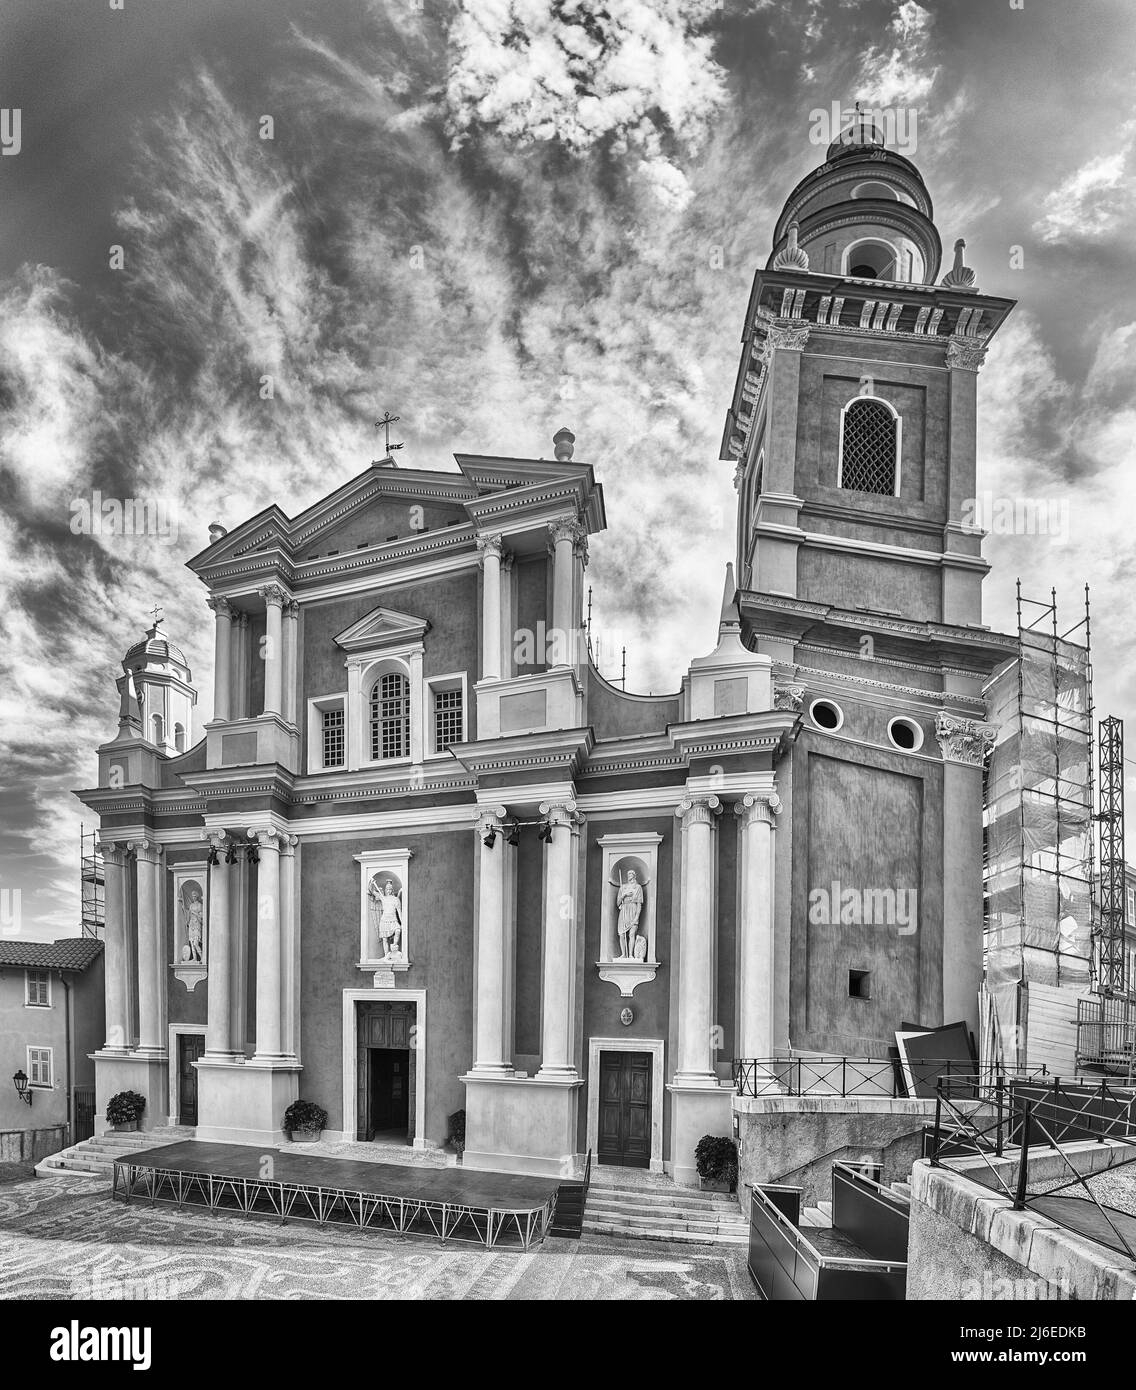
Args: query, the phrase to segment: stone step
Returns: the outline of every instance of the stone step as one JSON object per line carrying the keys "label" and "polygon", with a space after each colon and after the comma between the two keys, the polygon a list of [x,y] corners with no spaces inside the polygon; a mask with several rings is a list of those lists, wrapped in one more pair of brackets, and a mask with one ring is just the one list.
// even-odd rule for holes
{"label": "stone step", "polygon": [[910,1199],[912,1194],[912,1187],[910,1182],[904,1181],[895,1181],[890,1184],[890,1189],[899,1195]]}
{"label": "stone step", "polygon": [[748,1224],[737,1212],[720,1214],[699,1208],[677,1206],[659,1207],[645,1205],[627,1201],[612,1200],[589,1193],[586,1208],[589,1213],[606,1216],[616,1214],[650,1222],[660,1221],[678,1224],[696,1224],[710,1228],[744,1227]]}
{"label": "stone step", "polygon": [[648,1205],[681,1205],[685,1207],[699,1206],[709,1209],[739,1211],[736,1197],[729,1194],[703,1193],[697,1189],[674,1185],[650,1189],[593,1182],[589,1188],[589,1198],[603,1196],[638,1202]]}
{"label": "stone step", "polygon": [[680,1210],[659,1214],[632,1207],[596,1206],[589,1200],[586,1210],[588,1216],[597,1220],[621,1224],[642,1225],[646,1227],[672,1227],[676,1229],[700,1230],[708,1233],[721,1232],[745,1232],[748,1224],[741,1220],[720,1221]]}
{"label": "stone step", "polygon": [[583,1224],[583,1230],[585,1234],[610,1236],[664,1242],[710,1245],[727,1245],[748,1246],[748,1233],[707,1234],[700,1232],[662,1226],[651,1228],[645,1226],[621,1225],[609,1221],[586,1217]]}
{"label": "stone step", "polygon": [[826,1216],[831,1224],[832,1214],[832,1200],[819,1200],[816,1205],[820,1212]]}

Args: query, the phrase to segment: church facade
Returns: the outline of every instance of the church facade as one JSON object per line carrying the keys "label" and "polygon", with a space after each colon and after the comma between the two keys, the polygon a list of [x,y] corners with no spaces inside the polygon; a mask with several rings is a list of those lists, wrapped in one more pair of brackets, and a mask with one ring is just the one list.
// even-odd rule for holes
{"label": "church facade", "polygon": [[718,629],[671,696],[625,694],[598,674],[580,623],[588,538],[606,527],[602,487],[561,430],[552,460],[456,455],[457,473],[374,466],[293,518],[273,506],[227,531],[191,560],[215,622],[214,714],[196,743],[190,738],[196,693],[183,656],[156,622],[123,659],[117,736],[99,749],[99,785],[79,795],[99,815],[106,875],[106,1042],[96,1055],[98,1104],[127,1087],[147,1096],[146,1125],[191,1124],[199,1138],[276,1145],[287,1105],[299,1096],[328,1111],[326,1138],[441,1146],[464,1109],[466,1166],[567,1175],[584,1159],[650,1168],[692,1183],[697,1139],[731,1132],[731,1061],[801,1054],[879,1056],[901,1022],[976,1021],[982,940],[982,758],[989,736],[980,686],[1013,645],[980,625],[981,537],[964,523],[963,501],[975,495],[975,383],[984,348],[1012,304],[979,294],[960,256],[944,280],[929,196],[915,167],[858,127],[790,194],[746,311],[741,364],[722,447],[737,469],[738,531]]}

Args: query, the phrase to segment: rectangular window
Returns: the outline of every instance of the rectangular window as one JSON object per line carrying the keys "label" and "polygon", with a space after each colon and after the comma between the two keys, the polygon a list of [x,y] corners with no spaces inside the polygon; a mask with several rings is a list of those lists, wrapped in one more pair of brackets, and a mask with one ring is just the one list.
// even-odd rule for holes
{"label": "rectangular window", "polygon": [[27,1047],[27,1072],[30,1085],[48,1088],[53,1087],[53,1050],[48,1048]]}
{"label": "rectangular window", "polygon": [[344,712],[342,708],[323,710],[322,715],[322,761],[325,768],[338,767],[343,765],[345,758],[345,743]]}
{"label": "rectangular window", "polygon": [[444,752],[451,744],[461,742],[463,738],[463,693],[461,687],[451,689],[437,689],[433,690],[434,716],[434,753]]}
{"label": "rectangular window", "polygon": [[26,980],[26,1002],[28,1006],[43,1007],[50,1007],[50,981],[49,972],[45,970],[27,970],[25,974]]}
{"label": "rectangular window", "polygon": [[1130,887],[1126,887],[1125,892],[1125,920],[1128,925],[1136,925],[1136,888]]}

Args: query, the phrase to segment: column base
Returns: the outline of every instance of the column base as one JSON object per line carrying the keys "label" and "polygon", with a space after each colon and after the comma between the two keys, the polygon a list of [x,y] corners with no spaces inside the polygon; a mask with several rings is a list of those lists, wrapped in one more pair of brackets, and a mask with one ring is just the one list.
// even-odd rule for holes
{"label": "column base", "polygon": [[582,1166],[576,1142],[578,1123],[578,1089],[583,1083],[579,1076],[485,1077],[472,1071],[460,1079],[466,1087],[466,1144],[462,1167],[484,1170],[525,1173],[568,1180],[578,1175]]}
{"label": "column base", "polygon": [[301,1065],[294,1059],[213,1060],[203,1057],[196,1064],[199,1084],[197,1140],[240,1143],[274,1148],[284,1143],[283,1118],[288,1106],[298,1098]]}
{"label": "column base", "polygon": [[146,1104],[139,1122],[139,1130],[146,1131],[166,1124],[168,1108],[168,1057],[163,1049],[124,1053],[102,1051],[94,1053],[96,1101],[95,1132],[99,1137],[110,1129],[106,1119],[106,1107],[112,1096],[123,1091],[133,1091],[145,1097]]}
{"label": "column base", "polygon": [[478,1079],[510,1078],[515,1077],[515,1067],[510,1063],[502,1063],[490,1064],[474,1064],[467,1075]]}
{"label": "column base", "polygon": [[734,1093],[732,1086],[708,1085],[701,1081],[690,1084],[683,1081],[678,1074],[667,1088],[671,1095],[671,1174],[676,1184],[698,1186],[695,1150],[699,1140],[706,1134],[728,1136],[732,1135],[732,1100]]}

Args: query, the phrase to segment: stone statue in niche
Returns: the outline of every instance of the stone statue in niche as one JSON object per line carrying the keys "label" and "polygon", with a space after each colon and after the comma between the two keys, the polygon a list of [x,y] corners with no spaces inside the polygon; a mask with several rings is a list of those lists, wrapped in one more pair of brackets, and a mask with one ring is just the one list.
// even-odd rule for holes
{"label": "stone statue in niche", "polygon": [[182,912],[184,940],[180,953],[182,962],[203,962],[204,934],[204,913],[203,894],[200,886],[195,880],[188,880],[181,886],[180,901]]}
{"label": "stone statue in niche", "polygon": [[403,960],[403,928],[401,894],[393,878],[386,875],[381,881],[377,875],[372,878],[369,888],[371,926],[378,946],[382,947],[382,959]]}
{"label": "stone statue in niche", "polygon": [[644,903],[643,885],[639,881],[637,870],[627,869],[617,885],[616,907],[618,915],[617,926],[621,959],[645,959],[647,940],[639,935],[639,922]]}

